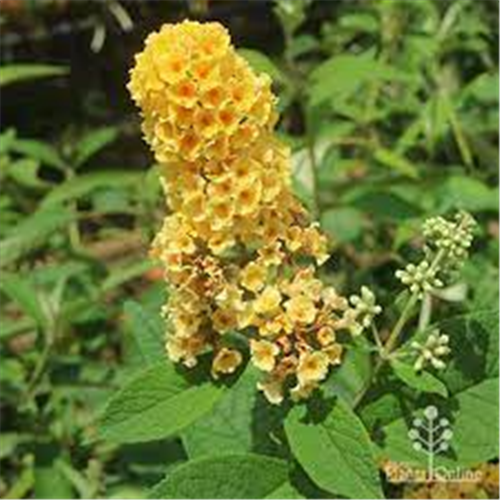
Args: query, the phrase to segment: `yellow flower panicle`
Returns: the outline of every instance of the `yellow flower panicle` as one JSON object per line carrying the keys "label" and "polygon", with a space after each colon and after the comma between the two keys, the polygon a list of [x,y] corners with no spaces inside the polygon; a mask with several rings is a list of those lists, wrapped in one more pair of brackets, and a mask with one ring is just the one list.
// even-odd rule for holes
{"label": "yellow flower panicle", "polygon": [[229,35],[226,29],[218,23],[201,24],[197,22],[185,21],[174,25],[166,24],[159,31],[148,36],[144,51],[137,55],[129,86],[133,99],[142,110],[144,118],[143,127],[146,139],[151,146],[159,162],[207,160],[221,160],[232,157],[255,140],[261,133],[271,129],[275,121],[274,98],[270,89],[271,81],[267,75],[256,75],[245,60],[231,47]]}
{"label": "yellow flower panicle", "polygon": [[271,133],[276,117],[269,77],[256,75],[230,44],[228,32],[219,24],[186,21],[175,25],[166,25],[148,37],[144,51],[137,55],[129,86],[132,96],[142,111],[145,137],[161,166],[161,179],[170,212],[152,245],[152,253],[163,265],[171,293],[163,312],[171,327],[166,344],[168,357],[191,368],[202,354],[213,351],[212,374],[215,378],[235,372],[245,359],[234,341],[233,331],[245,334],[249,340],[251,362],[266,375],[258,386],[271,403],[280,404],[288,390],[293,399],[308,397],[328,374],[330,367],[341,363],[342,346],[337,340],[339,330],[359,331],[358,310],[349,306],[348,301],[316,278],[316,268],[328,258],[326,238],[292,193],[290,175],[290,151]]}

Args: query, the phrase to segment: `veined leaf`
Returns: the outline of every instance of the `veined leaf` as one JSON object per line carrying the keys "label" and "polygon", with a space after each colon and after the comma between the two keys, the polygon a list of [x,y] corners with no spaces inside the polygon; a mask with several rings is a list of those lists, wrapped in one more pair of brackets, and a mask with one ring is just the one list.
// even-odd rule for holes
{"label": "veined leaf", "polygon": [[173,365],[166,362],[155,365],[143,371],[126,384],[108,403],[101,418],[100,427],[100,437],[116,443],[130,443],[152,441],[175,435],[209,411],[224,393],[224,388],[209,382],[194,384],[177,372]]}
{"label": "veined leaf", "polygon": [[[436,466],[456,466],[469,467],[498,457],[498,378],[486,380],[459,393],[447,400],[436,404],[440,417],[448,419],[451,423],[450,427],[453,432],[453,437],[450,442],[451,453],[436,454],[435,459]],[[383,428],[384,439],[381,448],[384,457],[397,462],[412,465],[425,465],[427,458],[424,454],[413,449],[412,442],[408,436],[408,422],[406,418],[399,418]],[[414,416],[419,416],[416,410]]]}
{"label": "veined leaf", "polygon": [[288,481],[288,470],[286,462],[275,458],[259,455],[248,454],[244,455],[229,455],[191,460],[175,469],[151,491],[150,498],[159,498],[182,499],[192,498],[205,499],[252,499],[272,497],[274,493],[280,490]]}
{"label": "veined leaf", "polygon": [[297,406],[290,411],[285,423],[286,434],[295,457],[316,484],[329,492],[352,498],[366,499],[383,498],[378,470],[372,452],[372,445],[367,432],[362,423],[345,402],[338,398],[331,409],[318,407],[310,406],[306,414],[304,407]]}
{"label": "veined leaf", "polygon": [[197,458],[203,456],[217,454],[224,454],[227,449],[236,453],[259,452],[267,452],[272,450],[273,443],[270,438],[271,433],[281,420],[282,409],[268,404],[256,388],[257,381],[263,376],[259,372],[249,365],[231,389],[217,403],[209,414],[198,420],[183,432],[183,441],[189,456]]}

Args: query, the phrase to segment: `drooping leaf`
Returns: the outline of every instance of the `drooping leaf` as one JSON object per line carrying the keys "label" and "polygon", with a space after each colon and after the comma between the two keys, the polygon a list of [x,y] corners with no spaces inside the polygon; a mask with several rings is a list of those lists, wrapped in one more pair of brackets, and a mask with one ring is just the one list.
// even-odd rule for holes
{"label": "drooping leaf", "polygon": [[200,382],[196,384],[176,371],[173,365],[165,361],[148,368],[140,373],[130,381],[110,399],[100,420],[99,434],[101,438],[118,443],[128,443],[143,442],[161,439],[178,433],[211,410],[214,405],[224,393],[224,388],[216,385],[211,382]]}
{"label": "drooping leaf", "polygon": [[66,166],[64,161],[54,147],[48,143],[33,139],[15,139],[11,145],[11,149],[16,152],[24,155],[41,163],[55,168],[61,170],[65,170]]}
{"label": "drooping leaf", "polygon": [[78,168],[84,164],[90,159],[118,137],[118,131],[116,127],[103,127],[98,129],[97,129],[90,132],[81,139],[76,146],[75,151],[74,165]]}
{"label": "drooping leaf", "polygon": [[345,402],[338,398],[330,409],[326,403],[319,402],[316,407],[310,406],[306,414],[304,407],[296,407],[291,410],[285,422],[286,434],[295,457],[315,483],[320,487],[330,492],[351,498],[383,498],[377,466],[374,460],[371,441],[362,423]]}
{"label": "drooping leaf", "polygon": [[18,82],[62,75],[67,74],[68,70],[66,67],[46,64],[38,64],[21,63],[17,64],[10,64],[0,68],[0,87],[6,86]]}
{"label": "drooping leaf", "polygon": [[153,488],[149,498],[184,499],[188,498],[209,499],[251,499],[272,497],[275,492],[279,492],[288,481],[288,468],[286,462],[278,459],[259,455],[245,454],[243,455],[228,455],[191,460],[175,469],[161,482]]}

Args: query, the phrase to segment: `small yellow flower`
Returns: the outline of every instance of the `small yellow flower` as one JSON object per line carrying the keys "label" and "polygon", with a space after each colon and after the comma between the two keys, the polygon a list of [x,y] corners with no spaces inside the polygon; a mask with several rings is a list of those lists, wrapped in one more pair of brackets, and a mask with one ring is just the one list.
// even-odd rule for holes
{"label": "small yellow flower", "polygon": [[225,333],[233,329],[237,326],[237,316],[236,312],[229,309],[217,309],[212,316],[213,325],[216,330],[221,333]]}
{"label": "small yellow flower", "polygon": [[317,388],[318,384],[314,382],[303,384],[298,384],[290,389],[290,395],[293,401],[297,402],[298,401],[309,398],[313,391]]}
{"label": "small yellow flower", "polygon": [[325,326],[321,328],[320,328],[316,335],[317,335],[318,342],[323,346],[325,346],[329,345],[334,342],[336,337],[335,335],[335,331],[329,326]]}
{"label": "small yellow flower", "polygon": [[282,297],[280,292],[278,288],[274,286],[267,286],[258,297],[254,300],[254,311],[258,314],[264,315],[273,313],[277,311],[281,302]]}
{"label": "small yellow flower", "polygon": [[324,379],[328,372],[328,368],[330,361],[329,357],[326,353],[319,351],[312,352],[307,352],[301,355],[299,359],[299,363],[297,369],[297,378],[300,386],[305,386],[311,383],[320,381]]}
{"label": "small yellow flower", "polygon": [[284,398],[283,393],[283,384],[281,380],[276,378],[270,377],[266,381],[257,383],[257,388],[262,391],[267,400],[273,405],[277,405],[281,404]]}
{"label": "small yellow flower", "polygon": [[250,343],[252,357],[251,359],[254,365],[258,368],[263,371],[269,372],[273,370],[276,362],[275,358],[279,353],[279,347],[275,344],[271,342],[263,340],[258,341],[254,340],[251,340]]}
{"label": "small yellow flower", "polygon": [[267,276],[267,270],[265,266],[258,264],[254,262],[250,262],[243,270],[240,277],[240,282],[246,289],[251,291],[256,292],[262,289],[265,283]]}
{"label": "small yellow flower", "polygon": [[328,356],[330,364],[334,365],[338,365],[341,363],[343,351],[343,348],[341,344],[335,343],[323,349],[323,352]]}
{"label": "small yellow flower", "polygon": [[275,241],[275,242],[269,245],[261,247],[258,251],[259,259],[264,265],[269,266],[271,265],[278,266],[282,264],[285,257],[285,253],[281,251],[281,244],[279,241]]}
{"label": "small yellow flower", "polygon": [[313,323],[316,317],[317,309],[313,301],[309,298],[303,295],[299,295],[292,298],[285,303],[285,306],[288,316],[292,322],[307,325]]}
{"label": "small yellow flower", "polygon": [[213,359],[211,373],[214,378],[218,378],[219,374],[229,374],[234,373],[242,361],[242,356],[240,352],[234,349],[230,349],[225,347],[220,349]]}

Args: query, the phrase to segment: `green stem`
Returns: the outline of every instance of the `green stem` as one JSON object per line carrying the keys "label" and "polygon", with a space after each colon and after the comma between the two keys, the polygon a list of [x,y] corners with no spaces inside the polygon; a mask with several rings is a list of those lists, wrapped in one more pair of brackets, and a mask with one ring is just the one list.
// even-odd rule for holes
{"label": "green stem", "polygon": [[[361,402],[377,377],[380,371],[396,347],[401,334],[411,316],[413,310],[419,299],[419,293],[415,292],[409,297],[398,320],[388,336],[388,338],[380,352],[380,356],[376,362],[371,377],[371,379],[360,392],[355,399],[353,405],[354,408],[358,406]],[[430,270],[435,271],[446,254],[446,250],[440,249],[436,254],[430,266]]]}

